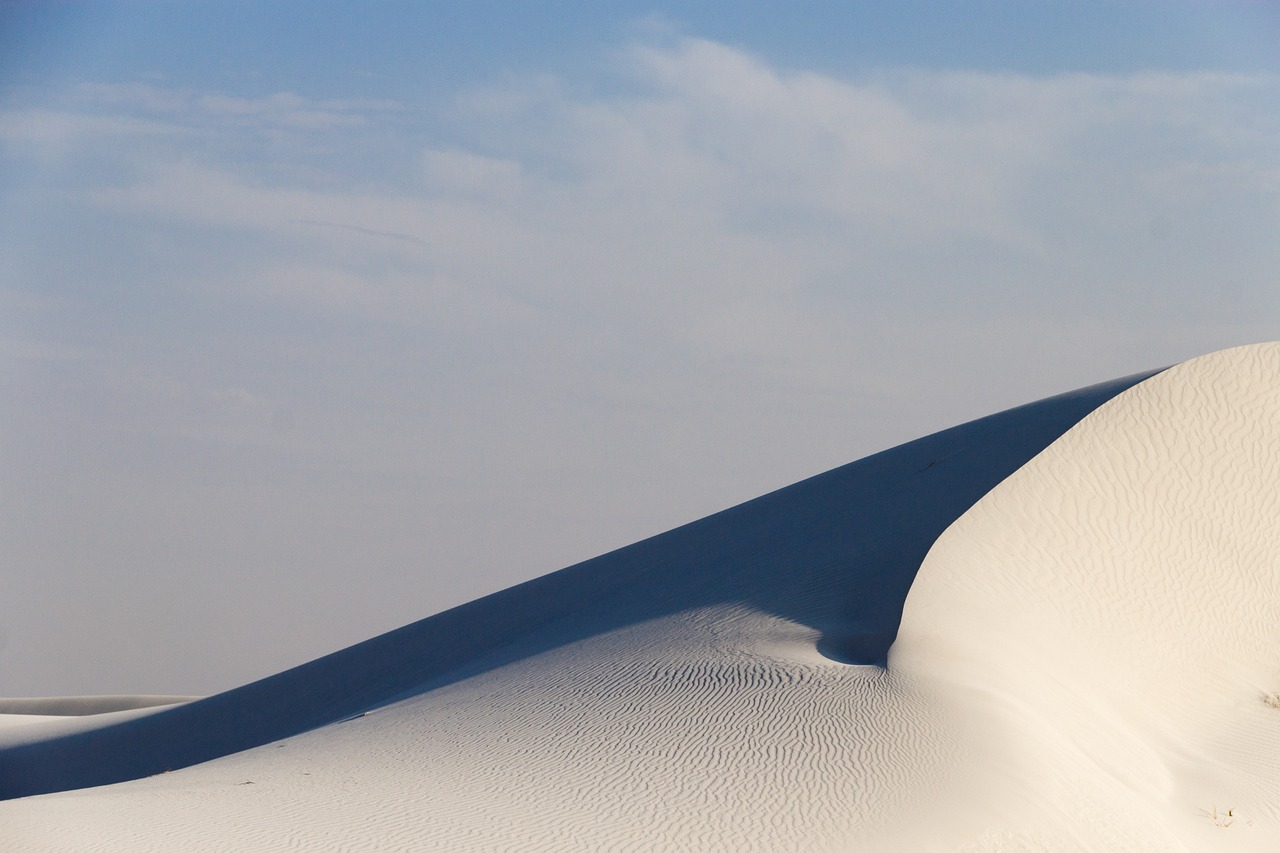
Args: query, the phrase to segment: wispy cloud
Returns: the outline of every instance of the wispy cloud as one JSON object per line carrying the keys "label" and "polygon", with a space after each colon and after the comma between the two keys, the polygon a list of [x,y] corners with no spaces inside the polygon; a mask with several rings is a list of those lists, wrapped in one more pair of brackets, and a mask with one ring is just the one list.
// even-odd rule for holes
{"label": "wispy cloud", "polygon": [[200,109],[212,117],[239,122],[265,122],[298,128],[323,128],[364,124],[364,117],[356,111],[317,108],[295,94],[285,92],[264,98],[251,99],[221,95],[204,95],[197,102]]}
{"label": "wispy cloud", "polygon": [[[106,137],[169,134],[176,132],[177,128],[165,123],[127,115],[97,115],[41,108],[20,108],[0,112],[0,142],[15,145],[43,146],[54,145],[56,153],[62,153],[67,146],[73,144],[79,145],[99,141]],[[52,152],[36,148],[45,157]]]}
{"label": "wispy cloud", "polygon": [[[183,146],[142,161],[133,142],[98,143],[96,157],[115,157],[135,179],[84,188],[86,202],[130,221],[189,225],[181,239],[200,241],[205,233],[242,234],[234,282],[193,266],[191,279],[213,299],[300,299],[406,326],[448,327],[450,316],[484,340],[485,310],[494,310],[492,332],[525,338],[543,364],[581,371],[580,346],[598,347],[597,364],[621,363],[639,345],[671,351],[694,377],[728,364],[769,375],[756,390],[786,397],[787,383],[816,384],[831,393],[860,393],[881,366],[833,374],[820,365],[867,363],[869,339],[882,361],[948,359],[933,323],[975,328],[1003,317],[1013,331],[1046,316],[1060,324],[1110,322],[1117,339],[1212,319],[1217,330],[1236,322],[1241,338],[1257,334],[1259,312],[1277,308],[1266,271],[1277,260],[1267,230],[1278,209],[1280,116],[1256,107],[1280,89],[1270,77],[1215,74],[1064,75],[1049,77],[889,70],[856,80],[774,68],[739,50],[695,38],[668,47],[636,46],[620,55],[627,86],[612,95],[582,95],[548,76],[459,93],[449,109],[430,114],[385,102],[314,102],[288,93],[253,99],[134,86],[82,87],[96,113],[69,115],[62,139],[114,122],[136,134],[183,134]],[[1068,355],[1047,350],[1036,357],[1042,370]],[[262,146],[245,148],[247,124],[264,134]]]}
{"label": "wispy cloud", "polygon": [[[640,345],[675,353],[690,376],[716,372],[725,364],[769,374],[756,389],[785,398],[793,382],[855,395],[881,366],[833,374],[820,365],[866,363],[868,340],[883,361],[949,359],[932,327],[940,321],[973,328],[1003,317],[1013,331],[1046,316],[1063,325],[1110,323],[1117,339],[1208,321],[1250,338],[1276,302],[1267,272],[1278,258],[1268,230],[1278,208],[1280,116],[1257,108],[1280,90],[1275,78],[1210,73],[1026,76],[889,70],[854,80],[772,67],[738,49],[688,38],[669,47],[635,46],[619,55],[625,86],[613,94],[583,94],[547,76],[458,93],[448,109],[410,110],[397,103],[313,101],[287,93],[256,99],[137,86],[83,86],[77,94],[93,111],[60,113],[57,135],[68,146],[77,134],[132,179],[85,184],[83,201],[124,221],[185,228],[175,239],[199,244],[215,233],[235,246],[236,278],[219,278],[215,259],[165,271],[216,300],[299,299],[405,326],[448,327],[451,317],[484,340],[487,310],[494,310],[492,332],[527,340],[542,364],[588,371],[579,349],[598,346],[597,364],[622,363]],[[163,149],[101,136],[113,127],[131,135],[179,136],[181,143]],[[1093,353],[1077,369],[1104,372],[1105,353]],[[1036,357],[1044,371],[1056,360],[1082,356],[1047,351]],[[11,114],[1,128],[39,127]]]}
{"label": "wispy cloud", "polygon": [[403,111],[403,106],[396,101],[381,99],[309,99],[292,92],[279,92],[263,97],[249,98],[218,93],[199,92],[188,89],[169,89],[147,84],[119,84],[85,83],[73,89],[72,98],[84,108],[112,107],[191,120],[228,121],[238,124],[256,122],[314,129],[337,126],[363,125],[370,115],[387,115]]}
{"label": "wispy cloud", "polygon": [[346,224],[309,219],[294,220],[297,224],[322,228],[335,228],[362,235],[395,241],[400,241],[425,245],[425,241],[413,235],[386,231]]}
{"label": "wispy cloud", "polygon": [[[243,461],[245,484],[275,477],[260,494],[305,495],[314,518],[272,499],[309,573],[340,579],[353,518],[379,532],[384,573],[422,564],[422,554],[478,569],[455,580],[456,601],[688,519],[909,437],[1052,392],[1273,334],[1279,320],[1280,80],[1212,73],[1030,76],[888,69],[850,79],[772,65],[725,44],[687,39],[619,51],[614,81],[586,86],[549,75],[502,80],[423,105],[95,84],[9,107],[0,116],[0,192],[18,201],[0,209],[8,353],[77,352],[76,360],[28,359],[5,404],[29,423],[13,446],[55,468],[66,458],[97,458],[101,493],[137,488],[137,473],[174,441]],[[242,520],[235,489],[211,486],[173,451],[146,487],[224,519]],[[290,462],[245,454],[288,446]],[[539,537],[501,534],[496,516]]]}

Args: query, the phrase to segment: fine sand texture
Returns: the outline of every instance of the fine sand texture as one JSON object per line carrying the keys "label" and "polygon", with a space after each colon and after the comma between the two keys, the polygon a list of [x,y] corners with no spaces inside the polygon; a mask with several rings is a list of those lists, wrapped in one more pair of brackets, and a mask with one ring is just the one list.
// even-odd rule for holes
{"label": "fine sand texture", "polygon": [[1,843],[29,851],[287,850],[828,850],[1059,853],[1074,851],[1274,851],[1280,848],[1280,344],[1248,346],[1002,413],[877,455],[685,527],[220,696],[64,731],[55,720],[10,728],[0,750]]}

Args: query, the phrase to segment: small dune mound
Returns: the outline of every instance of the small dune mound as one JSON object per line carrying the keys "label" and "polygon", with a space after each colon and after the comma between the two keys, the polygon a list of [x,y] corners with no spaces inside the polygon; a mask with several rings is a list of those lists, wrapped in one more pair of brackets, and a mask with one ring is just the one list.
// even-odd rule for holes
{"label": "small dune mound", "polygon": [[159,695],[95,695],[87,696],[21,698],[0,698],[0,715],[83,716],[172,705],[192,701],[200,697]]}

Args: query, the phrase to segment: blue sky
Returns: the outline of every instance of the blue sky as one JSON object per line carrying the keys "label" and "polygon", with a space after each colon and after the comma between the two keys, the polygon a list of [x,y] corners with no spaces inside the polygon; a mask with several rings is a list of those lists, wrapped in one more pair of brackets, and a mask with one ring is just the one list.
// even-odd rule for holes
{"label": "blue sky", "polygon": [[908,439],[1023,402],[1221,348],[1274,337],[1280,315],[1280,13],[1272,3],[893,3],[707,4],[135,3],[0,5],[0,476],[0,565],[0,693],[209,692],[269,673],[507,585],[573,563]]}
{"label": "blue sky", "polygon": [[470,2],[297,3],[209,2],[8,4],[2,14],[9,79],[25,76],[122,81],[159,78],[178,85],[235,86],[246,93],[269,94],[284,88],[315,96],[420,98],[428,94],[510,73],[599,71],[601,55],[641,33],[661,31],[694,35],[744,49],[775,65],[849,74],[889,65],[1040,74],[1070,71],[1114,73],[1154,69],[1276,70],[1280,15],[1273,4],[1244,2],[904,2],[833,2],[759,3],[714,4]]}

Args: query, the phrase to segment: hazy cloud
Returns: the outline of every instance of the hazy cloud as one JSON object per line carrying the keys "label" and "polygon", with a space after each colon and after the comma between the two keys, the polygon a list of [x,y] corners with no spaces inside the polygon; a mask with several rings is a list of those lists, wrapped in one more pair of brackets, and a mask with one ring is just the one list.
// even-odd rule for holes
{"label": "hazy cloud", "polygon": [[[50,637],[35,614],[58,605],[62,580],[29,592],[24,614],[9,610],[11,660],[49,660],[60,647],[100,648],[125,616],[192,635],[184,654],[221,655],[228,625],[253,637],[289,624],[259,657],[249,641],[210,661],[138,660],[126,681],[93,678],[129,667],[101,661],[65,678],[13,663],[7,675],[24,690],[197,692],[231,685],[938,428],[1073,387],[1273,335],[1279,318],[1280,80],[1215,73],[1028,76],[889,69],[850,80],[776,66],[723,44],[687,39],[620,51],[614,79],[587,87],[549,76],[502,80],[426,105],[95,85],[9,107],[0,118],[11,204],[1,211],[5,351],[28,354],[0,387],[13,423],[3,460],[11,490],[4,561],[75,582],[80,573],[116,571],[122,584],[175,596],[150,615],[122,591],[72,619],[47,616],[75,637]],[[197,578],[198,599],[186,600],[169,572]]]}

